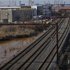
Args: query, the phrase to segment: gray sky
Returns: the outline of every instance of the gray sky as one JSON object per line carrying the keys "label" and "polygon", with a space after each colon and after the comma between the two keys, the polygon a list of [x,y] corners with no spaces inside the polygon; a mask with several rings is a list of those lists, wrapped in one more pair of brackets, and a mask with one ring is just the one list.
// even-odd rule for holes
{"label": "gray sky", "polygon": [[[19,4],[19,1],[22,1],[22,3],[28,4],[29,0],[0,0],[0,5],[8,5],[10,2],[10,5],[14,5],[16,4],[14,3]],[[61,3],[65,2],[64,1],[69,4],[70,2],[70,0],[34,0],[35,5],[37,3],[42,3],[40,4],[46,3],[50,3],[48,2],[52,3],[57,2],[58,4],[58,1]]]}

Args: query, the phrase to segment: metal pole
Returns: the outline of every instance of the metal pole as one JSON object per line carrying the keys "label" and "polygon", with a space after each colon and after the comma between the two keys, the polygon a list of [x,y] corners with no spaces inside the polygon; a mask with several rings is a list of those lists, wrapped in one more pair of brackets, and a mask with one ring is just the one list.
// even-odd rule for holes
{"label": "metal pole", "polygon": [[59,47],[58,46],[58,23],[56,23],[56,47],[57,59],[57,66],[59,61],[58,51]]}

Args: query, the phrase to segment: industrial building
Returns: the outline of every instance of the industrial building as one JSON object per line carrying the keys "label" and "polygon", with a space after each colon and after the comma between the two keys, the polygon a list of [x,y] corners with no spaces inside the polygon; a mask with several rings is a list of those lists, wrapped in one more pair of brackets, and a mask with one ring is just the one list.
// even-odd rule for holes
{"label": "industrial building", "polygon": [[37,11],[35,10],[38,10],[34,7],[28,6],[23,6],[19,7],[0,7],[0,22],[12,22],[19,21],[23,22],[24,21],[30,20],[34,17],[33,16],[37,15]]}
{"label": "industrial building", "polygon": [[0,22],[10,22],[21,21],[22,22],[30,20],[35,16],[43,16],[44,18],[50,16],[51,16],[52,8],[51,10],[51,5],[50,4],[47,4],[43,5],[39,5],[29,6],[21,5],[18,7],[0,7]]}
{"label": "industrial building", "polygon": [[0,7],[0,22],[12,22],[13,20],[12,16],[13,18],[12,14],[12,11],[20,8],[21,7]]}

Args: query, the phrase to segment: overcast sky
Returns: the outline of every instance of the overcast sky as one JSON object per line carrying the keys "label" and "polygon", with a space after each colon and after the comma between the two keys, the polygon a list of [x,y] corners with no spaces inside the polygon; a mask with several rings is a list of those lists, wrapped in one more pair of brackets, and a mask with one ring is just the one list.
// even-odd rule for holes
{"label": "overcast sky", "polygon": [[[29,0],[0,0],[0,5],[8,5],[10,2],[10,5],[14,5],[17,4],[18,6],[19,2],[20,1],[25,4],[28,4]],[[40,4],[46,3],[50,3],[48,2],[53,3],[55,2],[58,3],[58,2],[59,1],[59,3],[64,3],[64,2],[69,4],[70,2],[70,0],[39,0],[34,0],[35,5],[37,3],[42,3]]]}

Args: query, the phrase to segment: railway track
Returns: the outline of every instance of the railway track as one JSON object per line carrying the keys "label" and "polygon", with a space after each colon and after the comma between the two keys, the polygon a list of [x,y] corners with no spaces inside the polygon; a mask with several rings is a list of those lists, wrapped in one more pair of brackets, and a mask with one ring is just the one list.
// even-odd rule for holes
{"label": "railway track", "polygon": [[[27,52],[29,52],[33,47],[40,42],[44,37],[50,33],[51,29],[55,28],[51,26],[47,29],[47,31],[38,39],[30,45],[24,50],[16,56],[16,57],[9,61],[7,64],[9,64],[12,60],[14,63],[21,58],[22,56],[24,56]],[[14,62],[14,59],[17,58],[15,61],[15,62]],[[6,65],[3,66],[3,67],[1,67],[2,68]],[[22,55],[22,53],[24,54]],[[21,56],[19,56],[21,54]],[[58,20],[57,20],[58,21]],[[55,22],[56,22],[56,21]],[[54,22],[53,22],[54,23]],[[23,53],[24,52],[24,53]],[[18,56],[19,56],[19,57]],[[18,57],[18,58],[17,58]]]}
{"label": "railway track", "polygon": [[[49,57],[50,57],[50,54],[52,53],[53,50],[56,46],[54,47],[54,46],[56,43],[54,43],[54,42],[56,42],[56,40],[55,41],[53,41],[53,43],[52,43],[52,40],[51,43],[50,43],[47,45],[48,47],[46,47],[46,45],[45,46],[43,46],[44,49],[42,49],[42,51],[39,50],[38,53],[36,54],[36,57],[33,57],[34,58],[32,62],[32,58],[30,59],[31,60],[31,62],[30,61],[26,65],[23,64],[21,67],[20,66],[18,70],[23,70],[24,69],[24,70],[31,70],[31,69],[33,70],[37,70],[40,67],[39,65],[41,64],[39,63],[39,65],[37,64],[37,62],[40,62],[40,61],[36,61],[39,60],[41,58],[41,55],[43,56],[43,54],[40,53],[43,52],[43,50],[45,50],[44,54],[45,52],[48,53],[47,55],[44,56],[45,57],[46,56],[48,60]],[[44,58],[43,59],[41,59],[41,63],[43,63],[44,61],[43,62]],[[28,68],[29,66],[34,67],[34,69],[31,68]],[[51,44],[51,46],[52,46],[51,49],[52,49],[52,51],[50,50],[50,44]],[[40,58],[36,60],[36,58]],[[47,66],[48,65],[48,63],[45,66]],[[52,44],[55,44],[52,46]],[[48,52],[50,52],[50,54]],[[42,70],[44,70],[44,68]],[[39,51],[41,51],[39,52]],[[35,54],[34,55],[35,56]],[[35,61],[33,62],[33,61]],[[34,65],[33,64],[34,63]],[[48,51],[49,50],[49,51]],[[55,52],[55,51],[54,51]],[[40,55],[40,56],[39,55]],[[35,66],[34,66],[35,65]],[[36,68],[37,68],[37,69]]]}
{"label": "railway track", "polygon": [[[56,41],[55,40],[53,42],[51,40],[52,35],[55,37],[56,32],[55,32],[55,28],[53,26],[51,26],[48,29],[45,34],[42,35],[39,39],[37,39],[34,43],[31,44],[29,47],[27,47],[26,49],[17,55],[16,57],[11,60],[7,63],[4,66],[0,67],[0,70],[29,70],[28,68],[31,66],[31,64],[38,58],[43,51],[44,49],[46,51],[47,50],[47,52],[49,52],[47,55],[45,54],[46,55],[46,58],[44,58],[45,59],[45,61],[43,61],[41,62],[40,66],[35,65],[36,66],[36,68],[38,67],[40,67],[39,69],[41,69],[41,67],[43,67],[44,64],[46,60],[46,58],[48,59],[50,57],[52,58],[52,56],[50,56],[54,48],[55,49],[54,45],[56,45],[56,43],[55,43]],[[57,21],[59,22],[59,26],[62,25],[62,23],[63,21],[61,20],[61,21],[60,20]],[[49,49],[50,45],[52,46],[53,43],[53,47],[51,48],[51,50]],[[32,69],[32,70],[36,70],[36,69]],[[54,53],[57,51],[54,51]],[[52,54],[54,56],[54,54]],[[18,67],[17,66],[18,65]],[[60,22],[59,21],[60,21]],[[60,27],[61,28],[61,27]],[[60,38],[61,39],[61,38]],[[46,50],[45,49],[46,49]],[[48,50],[49,50],[49,51]],[[50,52],[49,51],[50,51]],[[49,61],[50,62],[50,61]],[[34,68],[35,68],[35,67]]]}
{"label": "railway track", "polygon": [[[50,42],[51,42],[51,38],[48,38],[48,40],[47,41],[45,41],[45,43],[42,48],[41,47],[33,54],[35,56],[30,58],[30,60],[29,59],[25,62],[25,64],[24,63],[18,69],[19,70],[22,67],[25,68],[25,70],[31,65],[32,62],[39,56],[40,53],[46,48],[46,50],[49,50],[47,48],[49,48],[49,46],[51,44]],[[53,32],[53,34],[51,36],[54,36],[55,35],[55,32]],[[48,40],[50,40],[48,44],[46,42],[48,42]],[[62,22],[63,20],[60,21]],[[42,49],[41,51],[40,49]],[[61,23],[59,24],[60,25]],[[37,53],[37,52],[39,52]],[[46,56],[48,56],[46,55]],[[28,63],[30,63],[28,64]],[[37,67],[37,65],[36,66]],[[54,41],[53,41],[54,42]],[[54,44],[54,43],[53,43]],[[46,46],[47,46],[47,47]],[[36,54],[35,54],[36,53]],[[38,66],[39,67],[39,66]],[[26,68],[25,67],[26,67]],[[34,70],[34,69],[33,70]]]}

